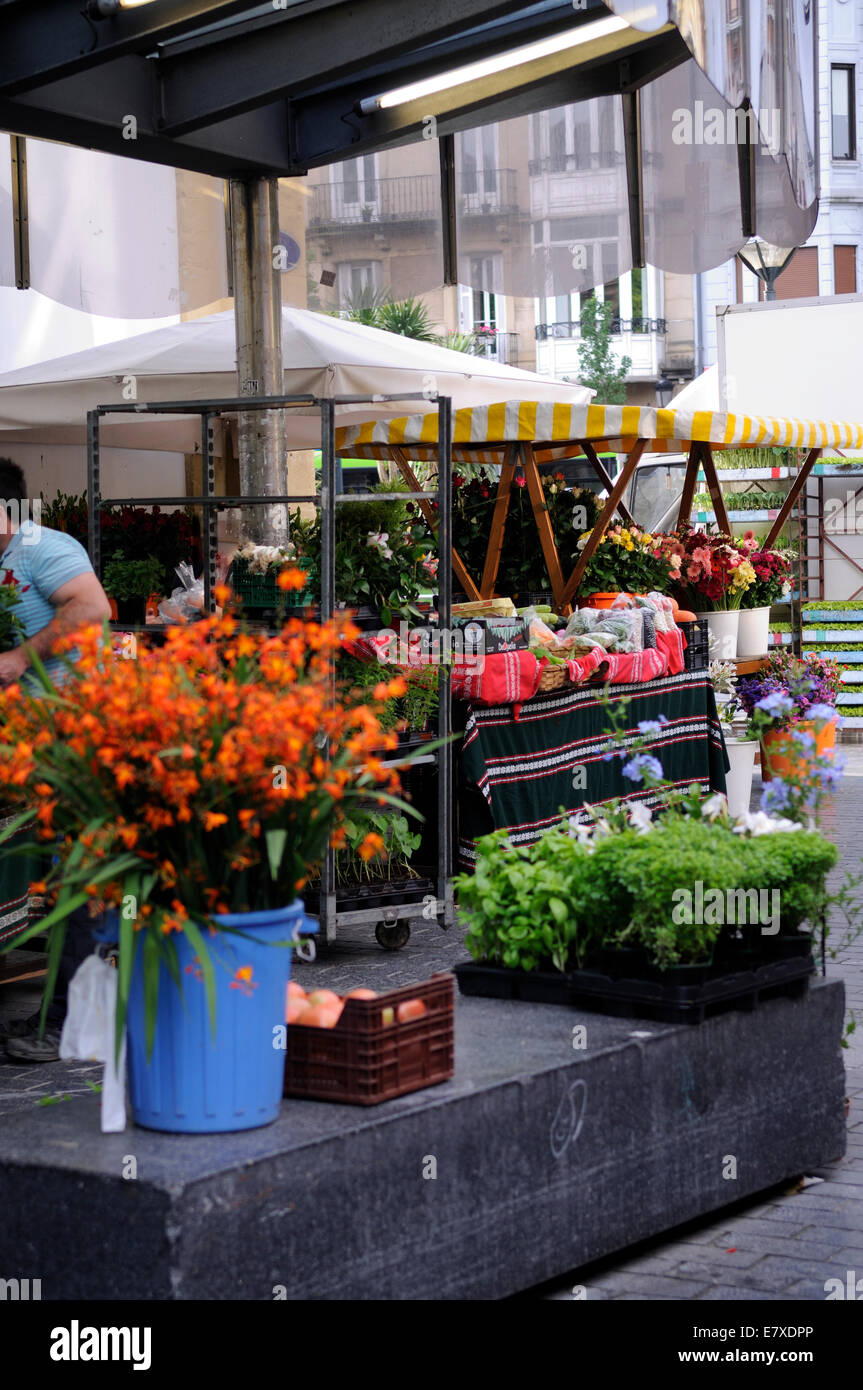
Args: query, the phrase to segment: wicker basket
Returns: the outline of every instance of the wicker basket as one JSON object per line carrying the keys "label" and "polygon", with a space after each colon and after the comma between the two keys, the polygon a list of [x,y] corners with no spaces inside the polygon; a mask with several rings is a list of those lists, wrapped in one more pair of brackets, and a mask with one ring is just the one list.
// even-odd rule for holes
{"label": "wicker basket", "polygon": [[549,665],[542,671],[538,687],[538,693],[545,693],[560,689],[571,683],[566,665]]}

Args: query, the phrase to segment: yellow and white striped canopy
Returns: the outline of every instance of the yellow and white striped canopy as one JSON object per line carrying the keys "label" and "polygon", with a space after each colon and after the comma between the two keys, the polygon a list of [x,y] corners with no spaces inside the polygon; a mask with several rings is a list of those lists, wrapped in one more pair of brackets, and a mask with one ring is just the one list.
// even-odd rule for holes
{"label": "yellow and white striped canopy", "polygon": [[[529,442],[542,446],[536,450],[539,461],[578,453],[578,440],[590,441],[597,448],[628,452],[638,439],[646,439],[651,452],[686,452],[693,441],[710,443],[715,449],[782,446],[805,448],[863,448],[863,424],[843,421],[818,421],[728,414],[716,411],[676,411],[671,409],[602,405],[575,406],[563,402],[515,402],[459,409],[453,416],[453,457],[459,461],[499,463],[502,449],[508,443]],[[436,459],[438,413],[433,412],[339,428],[336,432],[336,451],[347,457],[386,458],[392,446],[402,447],[409,458]]]}

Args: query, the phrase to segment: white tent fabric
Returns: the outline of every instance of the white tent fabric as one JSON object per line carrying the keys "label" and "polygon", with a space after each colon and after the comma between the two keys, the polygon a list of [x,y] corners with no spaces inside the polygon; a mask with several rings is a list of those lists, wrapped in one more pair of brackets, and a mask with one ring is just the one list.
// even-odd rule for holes
{"label": "white tent fabric", "polygon": [[[13,442],[85,444],[87,411],[98,405],[211,399],[238,396],[233,312],[229,311],[185,322],[0,375],[0,446]],[[488,405],[501,400],[558,400],[573,405],[587,404],[594,393],[587,388],[321,314],[287,307],[281,311],[285,394],[367,396],[368,404],[340,408],[336,415],[339,426],[417,412],[434,392],[453,397],[454,408]],[[113,416],[104,419],[100,433],[105,445],[191,452],[200,445],[199,417]],[[320,446],[319,412],[291,410],[288,416],[288,449]],[[386,404],[372,399],[375,395],[414,392],[417,400]]]}
{"label": "white tent fabric", "polygon": [[718,367],[714,364],[705,370],[671,399],[668,408],[676,411],[681,410],[688,412],[703,411],[718,412],[721,408],[719,398],[719,378]]}

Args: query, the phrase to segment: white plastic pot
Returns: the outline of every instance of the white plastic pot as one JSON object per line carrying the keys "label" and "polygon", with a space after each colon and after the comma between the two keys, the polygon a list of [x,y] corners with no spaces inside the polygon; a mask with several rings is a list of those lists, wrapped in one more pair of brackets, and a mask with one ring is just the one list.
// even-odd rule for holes
{"label": "white plastic pot", "polygon": [[739,621],[737,647],[737,656],[745,659],[762,657],[768,654],[770,606],[741,610],[739,614]]}
{"label": "white plastic pot", "polygon": [[726,775],[727,796],[729,813],[732,818],[737,818],[749,810],[754,767],[754,759],[758,744],[757,740],[740,740],[726,734],[725,742],[730,762],[730,770]]}
{"label": "white plastic pot", "polygon": [[741,612],[734,610],[716,610],[697,612],[697,618],[706,618],[708,623],[708,638],[709,656],[711,660],[733,661],[737,655],[738,643],[738,626]]}

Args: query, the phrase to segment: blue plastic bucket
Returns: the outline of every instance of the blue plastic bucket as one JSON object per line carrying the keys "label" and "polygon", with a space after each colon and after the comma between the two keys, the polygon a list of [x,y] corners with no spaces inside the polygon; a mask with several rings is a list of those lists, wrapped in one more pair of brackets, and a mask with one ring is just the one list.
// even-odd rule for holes
{"label": "blue plastic bucket", "polygon": [[216,1032],[211,1031],[205,985],[194,952],[184,935],[175,937],[183,986],[181,997],[165,966],[161,963],[154,1048],[149,1062],[146,1053],[142,949],[137,950],[130,988],[127,1041],[127,1059],[131,1107],[135,1124],[158,1131],[193,1133],[236,1131],[270,1124],[278,1116],[284,1083],[286,997],[292,950],[272,944],[294,936],[301,926],[304,932],[317,931],[317,925],[305,918],[304,904],[298,899],[288,908],[216,917],[217,921],[246,933],[243,938],[227,933],[204,937],[216,977]]}

